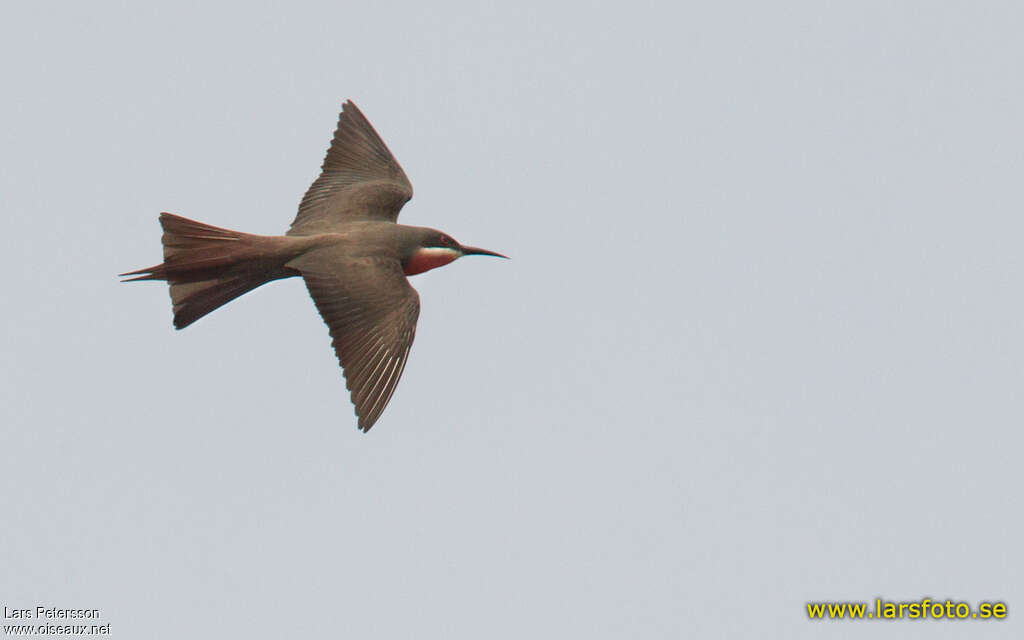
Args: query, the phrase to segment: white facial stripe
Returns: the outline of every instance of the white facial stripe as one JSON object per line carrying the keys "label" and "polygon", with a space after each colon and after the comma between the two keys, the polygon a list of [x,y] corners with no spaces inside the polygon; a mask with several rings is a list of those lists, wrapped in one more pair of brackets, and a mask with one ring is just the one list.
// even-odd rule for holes
{"label": "white facial stripe", "polygon": [[450,257],[456,258],[462,253],[459,251],[451,248],[431,247],[418,249],[417,253],[424,258],[428,259]]}
{"label": "white facial stripe", "polygon": [[406,275],[413,275],[427,271],[450,263],[459,258],[463,253],[457,249],[437,247],[418,248],[415,253],[407,260],[404,266]]}

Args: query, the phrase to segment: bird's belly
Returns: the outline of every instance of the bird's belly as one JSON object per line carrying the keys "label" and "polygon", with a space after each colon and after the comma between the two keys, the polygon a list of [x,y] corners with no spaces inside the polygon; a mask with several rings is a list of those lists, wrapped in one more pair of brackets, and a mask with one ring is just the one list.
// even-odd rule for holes
{"label": "bird's belly", "polygon": [[422,248],[418,250],[402,264],[405,275],[416,275],[427,271],[450,263],[459,257],[459,252],[449,249],[448,248]]}

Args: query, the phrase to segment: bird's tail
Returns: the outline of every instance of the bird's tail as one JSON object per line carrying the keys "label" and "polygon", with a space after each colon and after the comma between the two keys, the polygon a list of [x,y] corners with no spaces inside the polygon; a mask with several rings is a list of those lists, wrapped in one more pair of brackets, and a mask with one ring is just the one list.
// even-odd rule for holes
{"label": "bird's tail", "polygon": [[283,266],[286,260],[274,244],[274,238],[243,233],[213,226],[164,212],[160,216],[164,262],[156,266],[120,274],[122,276],[135,276],[124,281],[163,280],[169,282],[176,329],[181,329],[230,301],[272,280],[298,274]]}

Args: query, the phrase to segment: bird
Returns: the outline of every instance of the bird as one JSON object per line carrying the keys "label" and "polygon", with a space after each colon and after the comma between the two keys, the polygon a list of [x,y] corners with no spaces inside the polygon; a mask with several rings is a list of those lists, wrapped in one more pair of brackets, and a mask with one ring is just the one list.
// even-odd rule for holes
{"label": "bird", "polygon": [[398,214],[414,193],[408,177],[368,120],[350,99],[342,107],[335,131],[319,174],[304,195],[289,230],[282,236],[255,235],[222,228],[164,212],[158,217],[162,228],[163,262],[158,265],[121,274],[122,282],[165,281],[169,284],[174,326],[179,331],[236,298],[271,281],[300,276],[332,337],[332,346],[342,368],[359,429],[365,433],[378,421],[394,392],[405,367],[415,335],[420,308],[419,296],[407,278],[448,264],[465,255],[508,257],[495,252],[458,243],[447,233],[431,228],[397,224]]}

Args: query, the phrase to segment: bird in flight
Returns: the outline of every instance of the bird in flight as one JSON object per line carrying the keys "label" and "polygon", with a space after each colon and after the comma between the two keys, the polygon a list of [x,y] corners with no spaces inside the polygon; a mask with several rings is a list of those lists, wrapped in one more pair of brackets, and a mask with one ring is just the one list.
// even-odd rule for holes
{"label": "bird in flight", "polygon": [[329,329],[361,430],[368,431],[381,416],[403,372],[415,333],[420,306],[418,294],[407,278],[441,266],[467,255],[507,256],[456,242],[450,235],[434,229],[396,224],[399,211],[414,195],[410,181],[377,133],[354,103],[346,101],[319,176],[306,191],[292,225],[285,236],[261,236],[217,227],[168,213],[161,213],[163,264],[122,274],[128,281],[157,280],[169,282],[176,330],[183,328],[230,301],[272,280],[301,276],[317,308]]}

